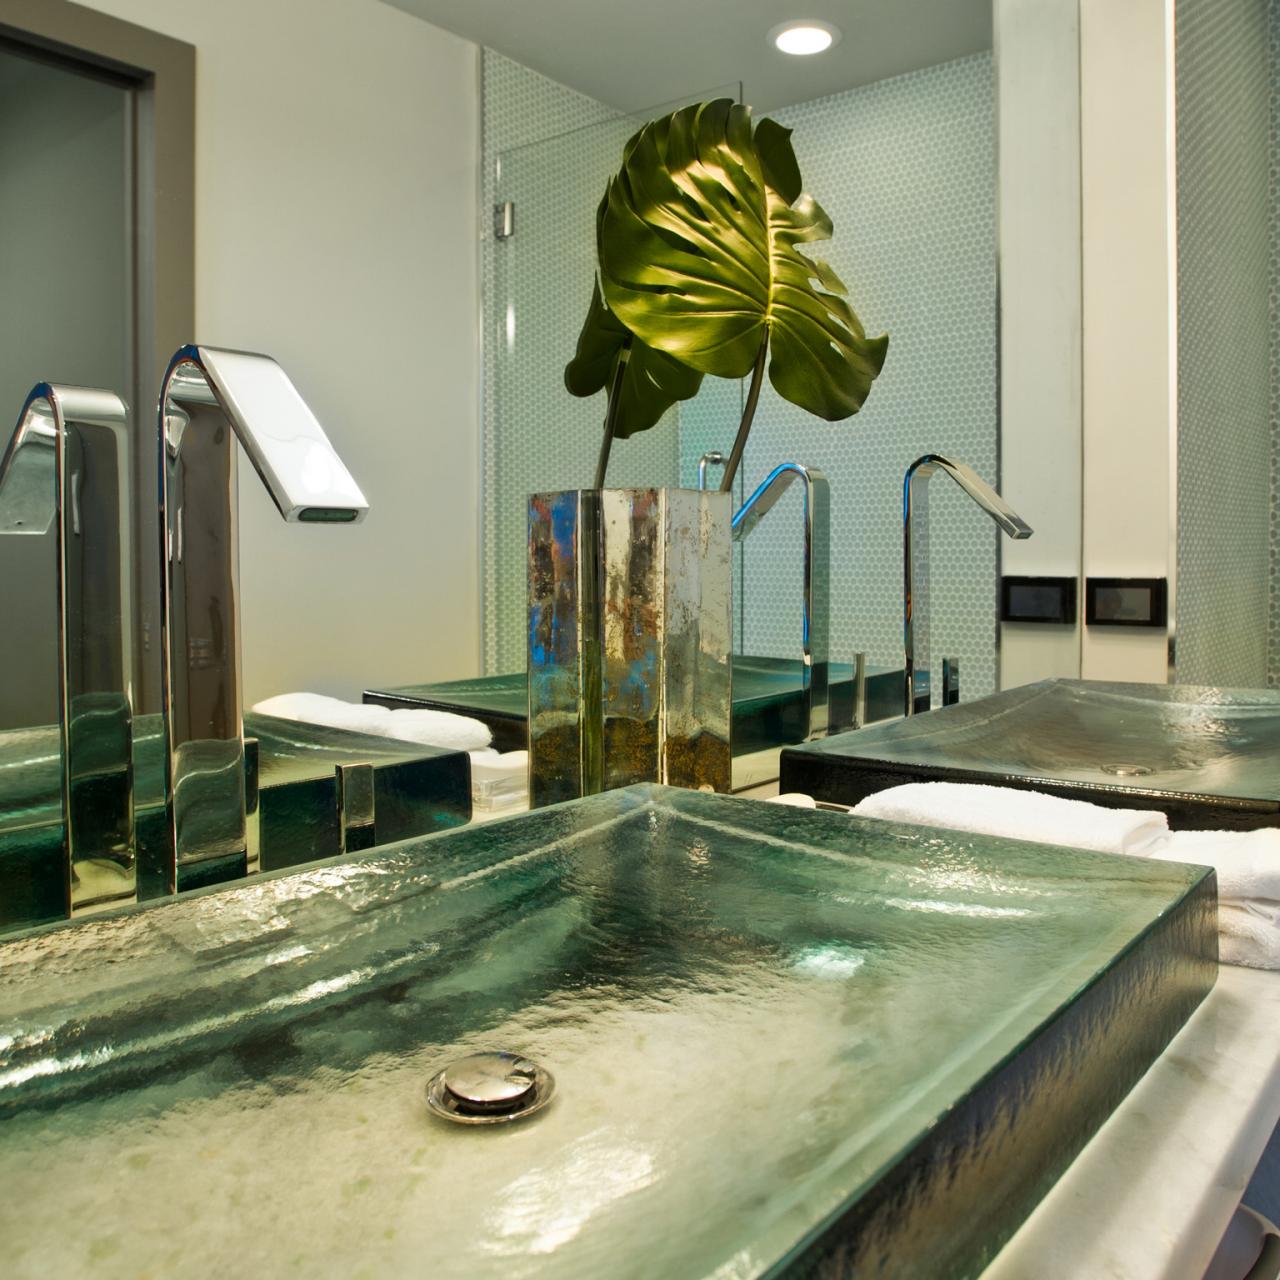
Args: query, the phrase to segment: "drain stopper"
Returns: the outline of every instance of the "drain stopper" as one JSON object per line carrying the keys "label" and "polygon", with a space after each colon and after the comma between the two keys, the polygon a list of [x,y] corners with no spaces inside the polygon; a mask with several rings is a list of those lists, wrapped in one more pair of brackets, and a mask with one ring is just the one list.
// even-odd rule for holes
{"label": "drain stopper", "polygon": [[1118,777],[1137,777],[1146,776],[1152,774],[1152,769],[1146,766],[1137,764],[1118,763],[1101,765],[1102,771]]}
{"label": "drain stopper", "polygon": [[548,1102],[554,1090],[554,1079],[548,1072],[526,1057],[506,1051],[487,1051],[470,1055],[451,1063],[432,1077],[426,1086],[426,1099],[429,1109],[436,1114],[459,1123],[475,1124],[500,1123],[522,1118],[535,1112]]}

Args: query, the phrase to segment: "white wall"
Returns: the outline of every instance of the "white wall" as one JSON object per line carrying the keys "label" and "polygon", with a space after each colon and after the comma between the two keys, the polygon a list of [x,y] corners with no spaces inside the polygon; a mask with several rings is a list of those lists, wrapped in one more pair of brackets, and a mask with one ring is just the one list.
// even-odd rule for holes
{"label": "white wall", "polygon": [[370,515],[355,529],[284,525],[248,465],[241,469],[241,558],[246,700],[301,687],[353,697],[365,686],[464,676],[479,671],[476,195],[478,48],[374,0],[92,0],[93,7],[193,44],[197,50],[196,335],[198,342],[265,351],[282,362],[370,500]]}

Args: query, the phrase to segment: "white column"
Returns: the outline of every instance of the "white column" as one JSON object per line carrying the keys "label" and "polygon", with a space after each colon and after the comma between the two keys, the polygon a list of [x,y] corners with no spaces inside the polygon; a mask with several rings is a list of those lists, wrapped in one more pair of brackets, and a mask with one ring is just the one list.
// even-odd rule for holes
{"label": "white column", "polygon": [[[1001,386],[1001,492],[1036,531],[1031,539],[1017,543],[1001,538],[1002,574],[1078,578],[1081,570],[1082,455],[1080,113],[1079,0],[994,0],[998,117]],[[1003,689],[1051,676],[1079,676],[1083,595],[1077,625],[1000,624],[1000,684]]]}
{"label": "white column", "polygon": [[[1083,569],[1087,576],[1169,578],[1171,620],[1173,615],[1176,436],[1176,296],[1172,81],[1172,0],[1080,0],[1084,418]],[[1081,673],[1087,678],[1164,682],[1168,671],[1168,637],[1163,630],[1095,626],[1084,630]]]}

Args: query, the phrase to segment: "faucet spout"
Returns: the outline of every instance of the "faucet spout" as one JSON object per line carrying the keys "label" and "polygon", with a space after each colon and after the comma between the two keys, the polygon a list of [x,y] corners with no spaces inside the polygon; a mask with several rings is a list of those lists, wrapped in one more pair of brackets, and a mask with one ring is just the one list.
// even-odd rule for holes
{"label": "faucet spout", "polygon": [[697,488],[701,491],[707,488],[707,474],[709,466],[724,466],[726,461],[724,455],[718,451],[707,451],[700,457],[697,467]]}
{"label": "faucet spout", "polygon": [[904,582],[903,608],[905,664],[904,715],[930,710],[932,703],[929,651],[929,545],[928,484],[938,470],[948,475],[1009,536],[1018,541],[1032,536],[1033,530],[969,465],[932,452],[917,459],[906,471],[903,490]]}
{"label": "faucet spout", "polygon": [[56,650],[65,910],[68,916],[136,900],[137,879],[132,756],[132,673],[129,441],[126,406],[117,395],[104,390],[40,383],[29,393],[0,464],[0,534],[39,535],[53,530],[56,589]]}
{"label": "faucet spout", "polygon": [[829,484],[822,470],[788,461],[777,466],[755,490],[732,519],[732,538],[738,542],[748,536],[798,478],[804,485],[804,543],[802,641],[802,692],[805,708],[806,742],[827,734],[830,730],[829,663],[830,539],[830,509]]}
{"label": "faucet spout", "polygon": [[234,441],[238,439],[284,520],[292,523],[356,523],[368,511],[365,499],[312,413],[279,365],[266,355],[191,345],[178,349],[168,365],[159,400],[162,564],[161,612],[167,825],[166,879],[169,893],[242,875],[255,868],[256,842],[246,820],[246,763],[242,711],[238,553],[238,506]]}

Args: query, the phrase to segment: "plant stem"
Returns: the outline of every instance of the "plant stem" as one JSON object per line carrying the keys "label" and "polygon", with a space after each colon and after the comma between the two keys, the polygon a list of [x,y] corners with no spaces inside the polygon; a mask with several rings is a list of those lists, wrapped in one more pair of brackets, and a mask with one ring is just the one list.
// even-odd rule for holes
{"label": "plant stem", "polygon": [[766,329],[760,345],[754,366],[746,403],[735,440],[724,471],[720,492],[730,492],[743,455],[761,391],[770,332]]}
{"label": "plant stem", "polygon": [[603,438],[596,471],[594,489],[601,490],[604,486],[616,424],[618,409],[621,397],[621,389],[631,349],[632,337],[628,335],[619,356],[608,396]]}

